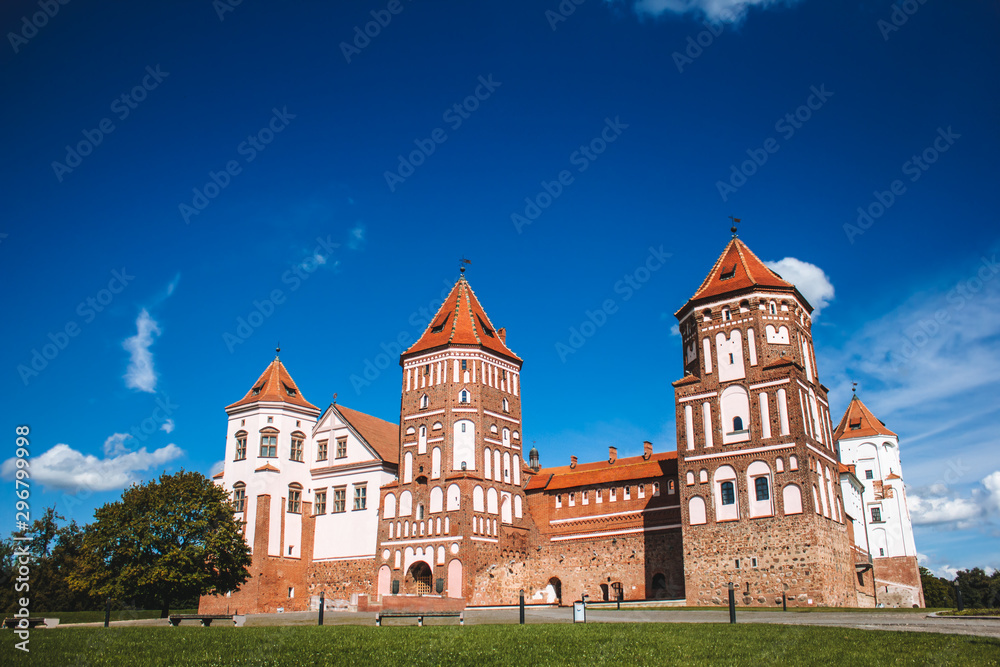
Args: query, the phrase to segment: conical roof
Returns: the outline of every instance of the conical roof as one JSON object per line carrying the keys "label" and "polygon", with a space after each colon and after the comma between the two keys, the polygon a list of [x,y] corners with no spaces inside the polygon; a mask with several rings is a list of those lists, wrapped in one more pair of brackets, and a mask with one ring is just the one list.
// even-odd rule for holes
{"label": "conical roof", "polygon": [[520,363],[523,361],[505,345],[505,332],[495,328],[479,302],[463,274],[458,280],[421,337],[401,356],[407,356],[448,346],[478,346]]}
{"label": "conical roof", "polygon": [[259,402],[283,402],[311,409],[318,410],[317,407],[305,400],[294,381],[277,355],[242,399],[226,407],[227,411],[231,408]]}
{"label": "conical roof", "polygon": [[691,298],[677,313],[678,315],[692,304],[714,298],[724,294],[761,287],[782,291],[795,292],[811,313],[812,308],[792,284],[770,269],[737,237],[733,237],[727,245],[707,276]]}
{"label": "conical roof", "polygon": [[883,422],[876,418],[873,414],[856,395],[854,395],[841,421],[834,432],[834,440],[838,441],[845,438],[866,437],[882,435],[895,437],[897,435],[886,427]]}

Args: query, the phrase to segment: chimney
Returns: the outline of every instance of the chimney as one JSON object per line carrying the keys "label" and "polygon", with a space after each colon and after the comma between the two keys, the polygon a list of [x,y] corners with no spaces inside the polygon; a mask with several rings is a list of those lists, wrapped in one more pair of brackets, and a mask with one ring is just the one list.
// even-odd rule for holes
{"label": "chimney", "polygon": [[570,468],[572,469],[576,467],[578,461],[577,456],[573,455],[571,455],[570,460]]}
{"label": "chimney", "polygon": [[614,464],[617,459],[617,448],[613,446],[609,446],[609,464]]}
{"label": "chimney", "polygon": [[645,460],[649,460],[653,452],[652,443],[649,441],[643,441],[644,448],[643,459]]}
{"label": "chimney", "polygon": [[505,344],[506,340],[506,330],[505,328],[501,328],[497,330],[497,332],[498,336],[503,343]]}

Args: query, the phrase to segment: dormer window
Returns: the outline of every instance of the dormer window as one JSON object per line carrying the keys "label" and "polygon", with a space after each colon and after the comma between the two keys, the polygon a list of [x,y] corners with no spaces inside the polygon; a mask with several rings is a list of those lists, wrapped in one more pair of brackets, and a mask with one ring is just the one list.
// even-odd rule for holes
{"label": "dormer window", "polygon": [[445,315],[445,317],[436,325],[431,329],[431,333],[438,333],[442,332],[450,316],[450,313]]}
{"label": "dormer window", "polygon": [[251,391],[251,395],[254,396],[258,396],[260,393],[264,385],[262,384],[253,388]]}
{"label": "dormer window", "polygon": [[296,396],[298,392],[295,388],[291,387],[284,383],[282,383],[283,386],[287,395],[291,397]]}
{"label": "dormer window", "polygon": [[861,422],[860,418],[855,420],[851,421],[849,425],[850,430],[860,430],[861,426]]}
{"label": "dormer window", "polygon": [[733,278],[735,275],[737,265],[735,262],[729,269],[723,267],[723,271],[720,275],[720,280],[727,280]]}
{"label": "dormer window", "polygon": [[486,335],[490,337],[494,337],[494,333],[485,323],[480,316],[477,315],[477,319],[483,331]]}

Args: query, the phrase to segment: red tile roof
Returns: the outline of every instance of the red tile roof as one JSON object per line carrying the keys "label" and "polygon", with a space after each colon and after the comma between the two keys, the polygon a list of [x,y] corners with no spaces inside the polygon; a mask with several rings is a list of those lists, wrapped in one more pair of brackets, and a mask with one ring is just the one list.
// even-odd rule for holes
{"label": "red tile roof", "polygon": [[256,469],[255,472],[260,472],[264,471],[269,472],[280,472],[280,470],[274,466],[268,463]]}
{"label": "red tile roof", "polygon": [[901,479],[901,477],[893,472],[889,472],[891,473],[886,477],[886,480],[890,480]]}
{"label": "red tile roof", "polygon": [[221,471],[213,475],[212,479],[222,479],[224,476],[224,471]]}
{"label": "red tile roof", "polygon": [[339,405],[332,406],[350,426],[361,435],[364,440],[375,449],[383,461],[399,464],[399,424],[389,422],[373,416]]}
{"label": "red tile roof", "polygon": [[871,412],[856,395],[854,395],[840,423],[834,433],[834,440],[840,440],[844,438],[867,437],[879,435],[896,436],[896,434],[890,430],[879,420]]}
{"label": "red tile roof", "polygon": [[403,355],[404,356],[452,345],[479,346],[520,363],[522,360],[507,347],[504,340],[505,336],[494,327],[485,311],[480,304],[463,274],[456,283],[423,334]]}
{"label": "red tile roof", "polygon": [[709,299],[733,292],[758,287],[764,287],[784,291],[795,292],[811,313],[812,308],[791,283],[787,282],[769,268],[739,239],[734,237],[726,247],[701,285],[683,308],[677,311],[678,316],[692,303]]}
{"label": "red tile roof", "polygon": [[677,451],[654,453],[647,461],[641,456],[622,458],[612,464],[605,460],[588,463],[578,463],[574,469],[568,466],[543,468],[531,478],[526,491],[541,490],[551,491],[593,485],[677,475]]}
{"label": "red tile roof", "polygon": [[239,406],[265,401],[270,402],[284,402],[299,406],[319,410],[316,406],[305,400],[301,392],[280,360],[276,357],[269,365],[247,393],[244,398],[226,407],[226,410]]}

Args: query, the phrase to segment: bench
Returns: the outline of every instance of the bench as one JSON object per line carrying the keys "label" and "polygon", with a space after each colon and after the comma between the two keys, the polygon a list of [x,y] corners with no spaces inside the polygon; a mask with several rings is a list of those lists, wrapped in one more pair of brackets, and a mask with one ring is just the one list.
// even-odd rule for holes
{"label": "bench", "polygon": [[200,621],[202,627],[209,627],[214,620],[225,620],[232,621],[236,627],[242,627],[245,621],[245,615],[206,614],[177,614],[168,616],[168,621],[171,626],[176,627],[184,620],[196,620]]}
{"label": "bench", "polygon": [[47,627],[46,619],[43,617],[15,618],[3,618],[3,628],[14,629],[24,629],[19,627],[21,621],[27,621],[27,629],[33,629],[38,626]]}
{"label": "bench", "polygon": [[458,618],[460,625],[464,626],[464,612],[456,611],[452,612],[444,611],[412,612],[396,611],[376,612],[375,624],[380,627],[384,618],[409,618],[416,617],[418,621],[418,626],[422,627],[424,618]]}

